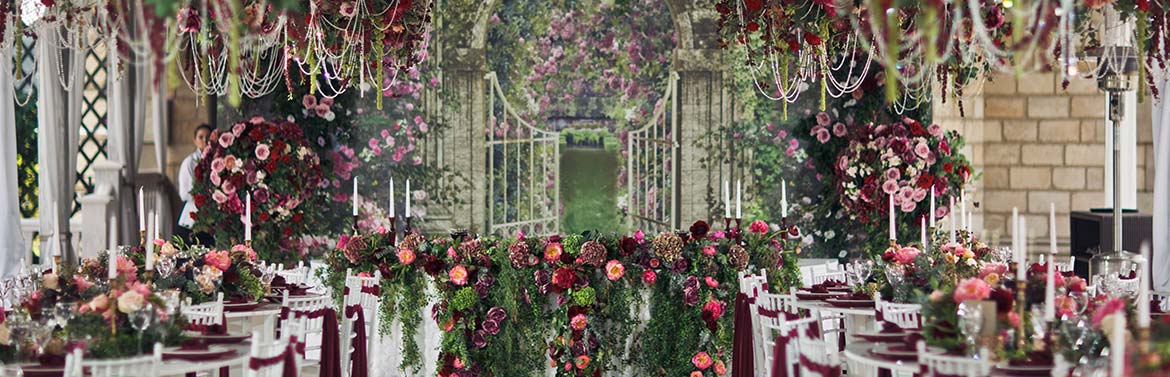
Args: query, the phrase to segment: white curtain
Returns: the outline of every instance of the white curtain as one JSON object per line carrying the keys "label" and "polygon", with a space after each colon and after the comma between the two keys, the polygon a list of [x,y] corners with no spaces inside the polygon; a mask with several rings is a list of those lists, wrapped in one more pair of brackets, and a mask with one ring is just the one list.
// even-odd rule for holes
{"label": "white curtain", "polygon": [[[26,249],[20,227],[21,215],[19,209],[17,177],[17,148],[12,68],[13,62],[11,44],[0,43],[5,46],[0,54],[0,163],[0,235],[0,280],[14,275],[19,271],[21,259],[25,256]],[[0,35],[0,42],[9,40],[8,36]],[[7,27],[8,35],[14,27]],[[15,43],[21,43],[18,39]]]}
{"label": "white curtain", "polygon": [[1170,291],[1170,94],[1166,91],[1170,89],[1170,79],[1165,72],[1155,75],[1161,96],[1153,104],[1152,124],[1155,177],[1154,187],[1152,265],[1154,290]]}
{"label": "white curtain", "polygon": [[136,183],[145,127],[146,95],[148,89],[149,77],[147,73],[150,63],[132,52],[127,60],[123,60],[116,54],[108,54],[108,72],[120,72],[109,74],[107,101],[108,105],[107,122],[109,139],[107,146],[110,160],[122,164],[122,185],[118,191],[119,197],[118,201],[119,211],[118,217],[120,244],[134,244],[138,242],[138,232],[137,199],[138,187]]}
{"label": "white curtain", "polygon": [[47,238],[42,238],[41,247],[42,264],[52,263],[53,255],[62,255],[67,261],[76,255],[70,246],[68,235],[70,234],[69,222],[73,206],[77,173],[76,169],[79,138],[78,130],[81,124],[81,103],[85,71],[84,62],[88,50],[65,47],[74,44],[68,34],[59,34],[59,27],[55,25],[41,25],[37,30],[38,41],[36,46],[38,67],[37,77],[38,99],[38,158],[39,174],[41,235],[52,235],[51,241]]}

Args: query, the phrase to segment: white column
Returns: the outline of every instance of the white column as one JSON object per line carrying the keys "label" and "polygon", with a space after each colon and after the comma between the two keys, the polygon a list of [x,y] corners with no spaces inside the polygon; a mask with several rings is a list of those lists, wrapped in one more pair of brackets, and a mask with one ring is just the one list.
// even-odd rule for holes
{"label": "white column", "polygon": [[[21,258],[27,258],[27,250],[20,227],[21,215],[19,209],[16,156],[17,147],[14,100],[13,93],[11,47],[0,54],[0,76],[0,91],[0,165],[0,215],[0,279],[15,275],[19,271]],[[21,43],[18,38],[14,43]],[[1,34],[0,40],[5,39]],[[11,32],[12,28],[6,28]]]}

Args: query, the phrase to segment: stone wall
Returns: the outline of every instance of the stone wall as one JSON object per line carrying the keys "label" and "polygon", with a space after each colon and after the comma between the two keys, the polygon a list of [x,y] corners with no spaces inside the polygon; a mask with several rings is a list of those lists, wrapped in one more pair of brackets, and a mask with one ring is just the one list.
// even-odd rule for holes
{"label": "stone wall", "polygon": [[[980,204],[973,212],[977,229],[984,229],[987,239],[1007,244],[1012,208],[1017,206],[1027,218],[1030,236],[1036,245],[1047,241],[1049,202],[1056,205],[1058,244],[1067,245],[1069,234],[1069,212],[1105,206],[1105,99],[1092,79],[1075,79],[1063,90],[1059,76],[1053,73],[1036,73],[1020,76],[997,74],[963,99],[965,117],[961,117],[952,98],[945,105],[937,95],[934,101],[935,121],[947,128],[962,131],[970,144],[965,148],[980,179],[975,182],[973,199]],[[1147,213],[1152,208],[1152,142],[1149,115],[1150,103],[1138,104],[1138,117],[1137,182],[1139,209]]]}

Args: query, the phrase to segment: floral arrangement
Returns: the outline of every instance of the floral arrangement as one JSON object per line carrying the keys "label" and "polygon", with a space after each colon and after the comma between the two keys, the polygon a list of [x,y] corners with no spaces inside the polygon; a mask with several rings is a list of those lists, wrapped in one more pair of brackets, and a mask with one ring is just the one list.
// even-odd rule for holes
{"label": "floral arrangement", "polygon": [[[662,233],[651,238],[638,231],[631,236],[605,237],[591,233],[543,238],[471,238],[455,233],[448,239],[409,234],[396,245],[389,244],[389,234],[377,232],[345,237],[330,257],[326,281],[338,286],[343,278],[337,271],[380,271],[383,278],[383,307],[390,307],[403,321],[414,321],[428,298],[416,295],[429,278],[440,292],[430,314],[444,331],[439,374],[486,373],[497,375],[517,375],[551,366],[561,375],[595,375],[630,363],[624,358],[626,341],[636,329],[632,308],[648,304],[651,314],[646,330],[632,336],[638,341],[635,364],[646,371],[665,370],[668,375],[720,375],[725,372],[731,345],[731,301],[737,291],[736,271],[767,268],[776,290],[799,284],[796,249],[787,242],[796,229],[772,230],[764,221],[755,221],[743,232],[712,231],[707,223],[699,221],[686,233]],[[417,367],[417,358],[406,357],[401,368]]]}
{"label": "floral arrangement", "polygon": [[193,200],[200,210],[194,215],[196,222],[193,230],[211,233],[216,239],[217,247],[226,248],[243,241],[246,196],[252,194],[253,244],[265,260],[296,258],[295,254],[283,252],[293,249],[290,240],[297,239],[313,230],[324,205],[315,193],[324,186],[319,158],[307,142],[300,127],[295,123],[284,121],[269,121],[259,117],[253,117],[247,121],[235,123],[229,129],[213,131],[209,138],[211,142],[194,170]]}
{"label": "floral arrangement", "polygon": [[180,291],[183,297],[191,298],[194,304],[215,300],[218,293],[223,293],[226,299],[253,301],[258,300],[264,291],[256,265],[258,257],[253,249],[245,245],[235,245],[227,250],[219,250],[198,246],[187,247],[177,240],[170,242],[156,242],[159,259],[156,263],[157,274],[154,282],[156,289],[162,290],[175,289]]}

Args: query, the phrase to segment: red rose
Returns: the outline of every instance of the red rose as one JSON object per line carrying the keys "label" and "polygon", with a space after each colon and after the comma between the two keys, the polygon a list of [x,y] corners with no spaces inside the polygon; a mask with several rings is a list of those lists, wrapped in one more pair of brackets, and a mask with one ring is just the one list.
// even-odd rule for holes
{"label": "red rose", "polygon": [[650,267],[654,268],[658,268],[660,265],[660,261],[656,258],[651,258],[649,263]]}
{"label": "red rose", "polygon": [[788,39],[787,42],[790,51],[797,51],[800,49],[799,42],[795,39]]}
{"label": "red rose", "polygon": [[292,228],[290,227],[284,227],[282,232],[284,236],[291,236],[293,232]]}
{"label": "red rose", "polygon": [[755,32],[759,30],[759,25],[758,23],[753,21],[754,22],[749,22],[746,27],[749,32]]}
{"label": "red rose", "polygon": [[934,178],[932,175],[923,173],[925,174],[920,175],[916,183],[919,188],[926,189],[930,189],[933,185]]}
{"label": "red rose", "polygon": [[297,213],[292,216],[292,221],[295,223],[301,223],[303,219],[303,217],[302,213]]}
{"label": "red rose", "polygon": [[576,273],[572,268],[566,267],[562,267],[555,271],[552,278],[552,284],[561,290],[566,290],[571,288],[576,278]]}
{"label": "red rose", "polygon": [[651,285],[655,283],[656,279],[656,273],[652,270],[645,270],[642,275],[642,279],[647,285]]}
{"label": "red rose", "polygon": [[809,32],[805,32],[803,37],[806,43],[813,46],[818,46],[823,42],[822,38],[813,33]]}
{"label": "red rose", "polygon": [[943,164],[943,170],[947,173],[952,173],[953,171],[953,164],[948,162]]}
{"label": "red rose", "polygon": [[260,222],[265,222],[269,220],[269,216],[268,213],[264,212],[262,212],[257,216]]}
{"label": "red rose", "polygon": [[203,207],[205,204],[207,200],[207,196],[204,194],[197,194],[193,196],[194,203],[196,207]]}

